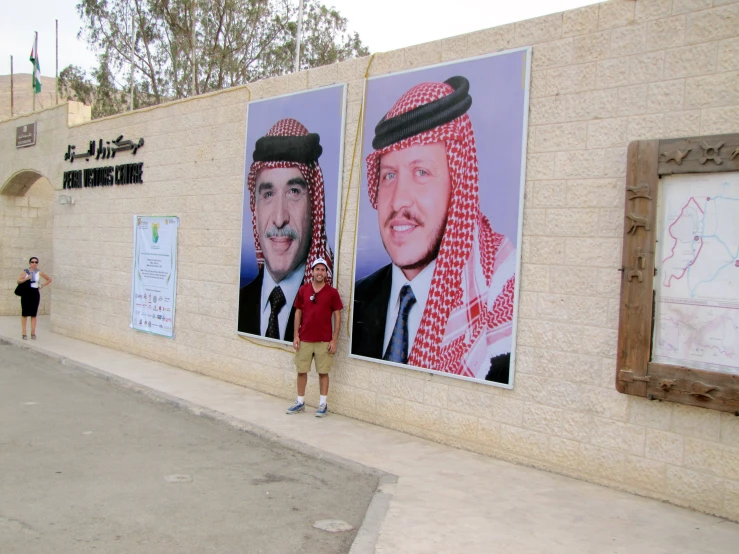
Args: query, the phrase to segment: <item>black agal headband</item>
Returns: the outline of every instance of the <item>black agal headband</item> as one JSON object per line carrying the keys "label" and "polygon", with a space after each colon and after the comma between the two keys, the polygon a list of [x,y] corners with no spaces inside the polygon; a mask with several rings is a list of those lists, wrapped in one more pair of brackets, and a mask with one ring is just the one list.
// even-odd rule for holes
{"label": "black agal headband", "polygon": [[454,76],[444,82],[454,89],[452,93],[432,102],[420,106],[391,118],[387,120],[387,115],[379,122],[375,129],[375,135],[372,145],[375,150],[379,150],[402,140],[419,134],[449,122],[466,113],[472,104],[472,100],[469,94],[469,81],[463,76]]}
{"label": "black agal headband", "polygon": [[303,136],[266,136],[259,138],[256,142],[253,158],[254,162],[283,161],[302,163],[316,162],[322,153],[319,134],[311,133]]}

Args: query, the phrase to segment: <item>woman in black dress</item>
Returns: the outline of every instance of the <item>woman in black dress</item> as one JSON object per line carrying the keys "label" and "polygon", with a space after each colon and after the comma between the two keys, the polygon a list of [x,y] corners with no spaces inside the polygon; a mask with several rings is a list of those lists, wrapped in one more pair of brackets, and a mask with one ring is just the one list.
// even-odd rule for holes
{"label": "woman in black dress", "polygon": [[[51,284],[52,278],[38,269],[39,260],[36,256],[29,259],[29,268],[24,270],[19,276],[17,280],[18,284],[29,281],[21,297],[22,316],[22,336],[23,340],[27,340],[27,333],[26,318],[31,317],[31,339],[36,340],[36,328],[37,314],[40,301],[40,289]],[[46,282],[42,285],[39,278],[43,278]]]}

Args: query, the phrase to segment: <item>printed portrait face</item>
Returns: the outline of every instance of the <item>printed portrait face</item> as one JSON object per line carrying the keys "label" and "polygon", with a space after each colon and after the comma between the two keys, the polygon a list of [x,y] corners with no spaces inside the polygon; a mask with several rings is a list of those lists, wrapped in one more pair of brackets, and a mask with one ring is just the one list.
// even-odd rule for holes
{"label": "printed portrait face", "polygon": [[436,258],[444,231],[452,187],[447,163],[446,150],[443,142],[422,145],[416,145],[381,156],[377,204],[378,221],[382,242],[393,263],[403,270],[407,278],[411,279]]}
{"label": "printed portrait face", "polygon": [[265,266],[277,283],[299,266],[304,263],[309,250],[312,233],[312,221],[311,206],[308,185],[298,168],[272,168],[261,170],[256,179],[256,200],[255,207],[260,246],[264,254]]}

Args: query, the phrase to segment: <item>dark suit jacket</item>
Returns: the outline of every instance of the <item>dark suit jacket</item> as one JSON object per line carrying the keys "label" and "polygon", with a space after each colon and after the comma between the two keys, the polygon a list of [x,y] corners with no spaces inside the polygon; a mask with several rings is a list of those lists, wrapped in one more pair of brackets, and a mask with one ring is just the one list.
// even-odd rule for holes
{"label": "dark suit jacket", "polygon": [[[392,284],[392,266],[388,264],[370,275],[356,282],[354,296],[353,327],[351,346],[352,354],[377,359],[382,359],[387,310]],[[485,380],[508,384],[509,378],[510,354],[504,354],[492,358],[490,367]]]}
{"label": "dark suit jacket", "polygon": [[[261,292],[263,281],[263,276],[264,268],[262,268],[255,279],[240,289],[238,320],[238,331],[261,336]],[[288,342],[292,342],[294,334],[294,323],[295,309],[292,305],[294,299],[286,299],[290,303],[291,309],[283,339]]]}

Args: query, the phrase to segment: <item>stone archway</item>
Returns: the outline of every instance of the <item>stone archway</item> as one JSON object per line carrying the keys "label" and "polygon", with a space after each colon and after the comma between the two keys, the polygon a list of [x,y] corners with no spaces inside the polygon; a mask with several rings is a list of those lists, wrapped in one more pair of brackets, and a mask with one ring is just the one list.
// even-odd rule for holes
{"label": "stone archway", "polygon": [[[29,256],[38,256],[41,263],[40,268],[50,276],[53,271],[53,251],[52,242],[55,192],[49,180],[39,172],[31,169],[18,171],[0,186],[0,251],[0,315],[20,315],[20,300],[13,294],[16,284],[16,277],[27,264]],[[43,294],[38,315],[48,315],[51,309],[50,294]]]}

